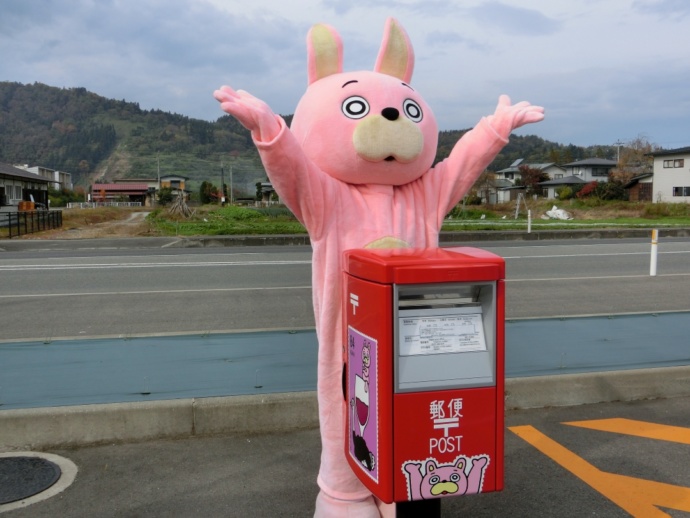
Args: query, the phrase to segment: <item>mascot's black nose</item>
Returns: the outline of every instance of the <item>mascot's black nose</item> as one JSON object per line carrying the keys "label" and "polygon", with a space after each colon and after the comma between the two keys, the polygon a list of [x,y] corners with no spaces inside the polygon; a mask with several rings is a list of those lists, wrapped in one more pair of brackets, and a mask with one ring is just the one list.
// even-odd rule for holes
{"label": "mascot's black nose", "polygon": [[399,115],[399,111],[395,108],[389,107],[383,109],[381,113],[383,117],[390,121],[394,121],[398,119]]}

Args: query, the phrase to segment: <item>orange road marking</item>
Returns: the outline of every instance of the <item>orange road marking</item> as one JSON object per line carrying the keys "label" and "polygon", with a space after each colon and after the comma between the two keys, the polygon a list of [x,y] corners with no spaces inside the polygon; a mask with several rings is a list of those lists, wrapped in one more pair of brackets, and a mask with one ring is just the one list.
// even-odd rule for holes
{"label": "orange road marking", "polygon": [[656,506],[682,511],[690,512],[690,488],[626,476],[602,471],[531,426],[515,426],[508,429],[514,433],[576,476],[630,514],[639,518],[653,518],[670,517]]}
{"label": "orange road marking", "polygon": [[568,422],[562,424],[602,431],[629,435],[690,445],[690,429],[621,418]]}

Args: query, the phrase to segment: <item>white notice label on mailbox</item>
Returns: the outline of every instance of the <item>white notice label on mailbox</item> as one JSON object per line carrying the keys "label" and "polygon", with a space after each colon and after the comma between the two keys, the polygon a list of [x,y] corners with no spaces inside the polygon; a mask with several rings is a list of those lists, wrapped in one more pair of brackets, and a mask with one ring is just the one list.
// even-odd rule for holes
{"label": "white notice label on mailbox", "polygon": [[481,313],[473,313],[471,314],[408,316],[400,316],[399,321],[399,334],[400,356],[407,356],[478,351],[487,351]]}

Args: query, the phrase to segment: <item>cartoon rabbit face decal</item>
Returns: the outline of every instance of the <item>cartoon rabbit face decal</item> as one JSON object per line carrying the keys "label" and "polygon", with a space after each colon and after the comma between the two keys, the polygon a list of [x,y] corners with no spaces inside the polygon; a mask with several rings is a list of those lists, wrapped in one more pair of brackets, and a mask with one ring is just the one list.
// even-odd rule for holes
{"label": "cartoon rabbit face decal", "polygon": [[296,109],[291,128],[307,155],[311,157],[322,170],[331,176],[350,184],[371,184],[402,185],[415,180],[427,172],[435,157],[438,137],[438,129],[434,115],[424,100],[409,84],[412,73],[414,54],[406,34],[395,24],[390,24],[384,38],[374,71],[342,73],[342,45],[338,36],[330,27],[323,25],[315,26],[309,34],[309,86]]}

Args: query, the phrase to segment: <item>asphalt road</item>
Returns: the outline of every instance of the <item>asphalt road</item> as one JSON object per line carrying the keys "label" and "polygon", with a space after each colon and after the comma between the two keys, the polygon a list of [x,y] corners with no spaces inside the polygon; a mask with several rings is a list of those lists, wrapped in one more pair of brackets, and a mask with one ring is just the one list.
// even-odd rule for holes
{"label": "asphalt road", "polygon": [[[99,336],[131,336],[153,334],[308,328],[314,326],[311,301],[311,253],[309,247],[289,247],[190,249],[186,248],[55,250],[4,252],[0,254],[0,300],[4,308],[0,318],[4,340]],[[657,277],[649,277],[650,243],[642,240],[588,240],[549,242],[480,243],[475,244],[507,258],[507,318],[520,318],[658,312],[690,309],[690,239],[670,239],[660,244]]]}

